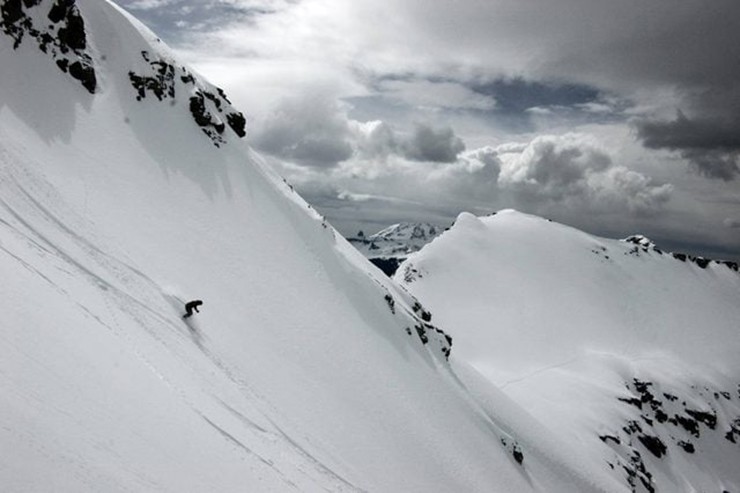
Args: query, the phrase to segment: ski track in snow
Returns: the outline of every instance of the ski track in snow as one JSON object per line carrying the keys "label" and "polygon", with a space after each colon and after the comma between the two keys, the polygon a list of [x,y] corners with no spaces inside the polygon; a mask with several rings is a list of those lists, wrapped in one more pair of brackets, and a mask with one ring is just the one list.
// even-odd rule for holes
{"label": "ski track in snow", "polygon": [[[187,393],[158,369],[156,364],[141,350],[116,321],[120,313],[130,317],[165,349],[169,350],[167,339],[162,334],[162,330],[183,333],[183,324],[187,327],[189,336],[205,357],[246,395],[260,407],[269,407],[243,379],[236,378],[226,365],[209,350],[193,321],[184,321],[178,311],[185,303],[176,298],[180,305],[158,303],[165,313],[169,311],[173,315],[165,316],[151,307],[154,299],[172,297],[140,270],[110,254],[67,225],[65,221],[83,225],[84,219],[78,218],[46,187],[27,173],[24,177],[31,187],[41,190],[48,207],[27,190],[13,174],[6,154],[1,179],[5,197],[12,196],[20,206],[13,206],[4,198],[0,198],[0,203],[8,218],[0,218],[0,225],[24,241],[39,253],[56,258],[56,270],[70,277],[82,276],[97,290],[107,307],[108,315],[98,314],[77,300],[73,302],[88,316],[123,340],[141,362],[187,406],[219,434],[249,455],[257,458],[261,464],[274,470],[291,489],[301,491],[300,487],[280,471],[280,466],[247,446],[208,416]],[[258,425],[212,394],[213,398],[258,434],[251,434],[251,441],[282,442],[281,448],[293,448],[296,455],[319,471],[325,477],[323,482],[335,485],[334,489],[325,488],[326,491],[362,491],[321,463],[276,425],[265,411],[258,411],[275,429],[271,431]],[[43,271],[49,262],[44,258],[26,259],[0,244],[0,249],[64,295],[71,298],[70,292]],[[309,468],[301,468],[303,477],[310,482],[315,480]],[[42,367],[46,366],[27,352],[23,352],[26,358]],[[105,322],[105,318],[113,319],[113,324]],[[28,217],[36,218],[34,223],[29,222]],[[37,268],[34,264],[34,260],[41,262]]]}
{"label": "ski track in snow", "polygon": [[569,360],[544,367],[533,371],[527,374],[515,379],[508,380],[503,383],[498,387],[502,390],[511,385],[522,382],[530,378],[538,375],[544,372],[552,370],[569,366],[578,361],[578,358],[571,358]]}

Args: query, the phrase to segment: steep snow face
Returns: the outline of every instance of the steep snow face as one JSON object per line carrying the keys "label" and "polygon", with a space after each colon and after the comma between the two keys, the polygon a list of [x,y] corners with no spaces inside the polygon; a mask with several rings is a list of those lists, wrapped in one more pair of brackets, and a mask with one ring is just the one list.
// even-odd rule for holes
{"label": "steep snow face", "polygon": [[[431,323],[429,313],[413,298],[369,264],[255,155],[242,138],[245,122],[223,93],[177,62],[154,35],[114,5],[104,0],[4,1],[0,56],[0,282],[0,482],[7,491],[547,491],[622,491],[620,484],[594,467],[571,446],[561,447],[543,430],[538,441],[519,439],[520,430],[540,429],[514,403],[483,381],[463,387],[456,372],[475,372],[447,365],[451,339]],[[64,49],[59,31],[70,23],[85,42]],[[81,59],[94,74],[95,86],[73,75],[71,66]],[[203,299],[199,314],[183,320],[185,301]],[[58,23],[49,18],[54,9],[64,10]],[[38,42],[51,35],[45,51]]]}
{"label": "steep snow face", "polygon": [[690,262],[684,257],[661,252],[647,238],[636,236],[623,241],[603,239],[540,218],[508,210],[482,219],[463,212],[451,229],[403,263],[395,277],[434,314],[434,322],[454,337],[453,365],[468,364],[525,409],[542,425],[560,435],[560,443],[575,443],[617,479],[636,491],[734,491],[740,488],[740,372],[740,277],[734,264],[711,261]]}

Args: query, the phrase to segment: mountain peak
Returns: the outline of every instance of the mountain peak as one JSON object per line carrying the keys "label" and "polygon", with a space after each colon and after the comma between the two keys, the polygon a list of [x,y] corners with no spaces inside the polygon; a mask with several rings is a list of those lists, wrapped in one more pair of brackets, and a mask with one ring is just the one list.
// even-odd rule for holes
{"label": "mountain peak", "polygon": [[631,235],[623,239],[622,241],[629,243],[637,245],[647,250],[655,248],[656,244],[650,239],[643,235],[638,234],[636,235]]}
{"label": "mountain peak", "polygon": [[[238,139],[246,135],[246,120],[243,114],[235,109],[223,91],[202,79],[186,67],[176,62],[162,42],[139,22],[132,22],[126,27],[128,15],[106,0],[94,2],[78,2],[74,0],[8,0],[0,8],[0,31],[12,39],[14,51],[26,46],[36,46],[49,62],[78,82],[91,94],[101,91],[101,78],[106,81],[103,92],[116,87],[121,93],[121,97],[139,102],[152,101],[166,109],[175,105],[186,109],[192,121],[217,148],[228,142],[230,133]],[[115,32],[116,28],[126,30],[130,26],[139,31],[139,40],[134,40],[130,33]],[[111,15],[122,15],[121,23],[111,22]],[[107,63],[111,59],[117,60],[115,64]]]}
{"label": "mountain peak", "polygon": [[429,223],[420,223],[402,222],[390,226],[368,237],[369,241],[406,241],[410,240],[429,241],[435,237],[441,232],[440,228]]}
{"label": "mountain peak", "polygon": [[723,490],[727,484],[740,484],[740,476],[735,466],[740,456],[740,366],[737,355],[740,350],[737,323],[740,318],[740,277],[716,262],[694,262],[661,252],[644,236],[636,235],[624,240],[601,238],[555,222],[508,211],[491,218],[460,214],[454,227],[406,260],[394,276],[434,314],[435,321],[455,339],[455,360],[473,366],[479,379],[484,379],[517,402],[550,431],[561,435],[560,444],[577,443],[578,450],[587,451],[582,463],[583,470],[602,469],[623,481],[624,491],[668,491]]}

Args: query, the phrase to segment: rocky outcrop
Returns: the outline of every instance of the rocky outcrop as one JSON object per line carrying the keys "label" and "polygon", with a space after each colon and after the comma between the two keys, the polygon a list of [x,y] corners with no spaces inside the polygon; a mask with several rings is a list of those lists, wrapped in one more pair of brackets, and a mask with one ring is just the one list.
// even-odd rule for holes
{"label": "rocky outcrop", "polygon": [[[638,483],[648,491],[657,491],[650,469],[665,457],[675,453],[700,454],[704,451],[696,445],[699,438],[713,437],[718,443],[725,440],[734,444],[740,436],[740,416],[735,417],[738,407],[731,393],[723,389],[713,389],[708,386],[691,385],[681,393],[660,391],[660,383],[636,379],[625,383],[627,395],[617,397],[618,401],[629,407],[640,416],[626,421],[620,430],[600,435],[600,440],[614,451],[613,461],[609,463],[613,468],[616,464],[621,467],[632,490],[636,492]],[[704,445],[711,442],[703,441]]]}
{"label": "rocky outcrop", "polygon": [[[694,256],[684,253],[671,253],[670,255],[678,261],[692,263],[705,270],[711,264],[723,265],[737,273],[739,270],[738,262],[719,260],[715,260],[700,256]],[[631,235],[621,241],[635,245],[628,253],[637,256],[641,253],[654,252],[662,256],[664,252],[657,247],[653,241],[642,235]]]}
{"label": "rocky outcrop", "polygon": [[452,343],[452,337],[441,329],[431,323],[432,315],[429,311],[424,308],[418,300],[412,297],[409,305],[403,305],[400,314],[396,300],[388,291],[384,297],[390,311],[394,315],[402,315],[408,317],[408,322],[411,322],[411,326],[407,326],[405,330],[408,336],[416,335],[423,345],[430,345],[434,348],[438,349],[447,361],[451,353]]}
{"label": "rocky outcrop", "polygon": [[58,68],[79,82],[91,93],[95,92],[97,85],[97,79],[92,57],[87,53],[88,45],[84,21],[76,5],[74,0],[4,0],[0,6],[0,30],[13,40],[13,48],[17,49],[23,43],[28,41],[36,44],[40,50],[51,58]]}
{"label": "rocky outcrop", "polygon": [[[14,49],[18,49],[23,43],[32,42],[44,53],[48,55],[58,68],[80,83],[89,93],[95,93],[97,86],[97,77],[93,58],[88,51],[89,45],[84,20],[74,0],[3,0],[0,4],[0,31],[12,39]],[[159,101],[174,100],[177,93],[185,91],[193,120],[217,147],[226,143],[225,132],[229,127],[238,138],[244,137],[246,122],[243,114],[233,109],[230,102],[223,91],[203,83],[184,67],[178,66],[162,57],[142,50],[141,55],[148,66],[147,70],[141,72],[129,71],[129,79],[139,102],[151,95]]]}
{"label": "rocky outcrop", "polygon": [[161,57],[155,56],[146,51],[142,51],[141,56],[148,64],[150,68],[146,73],[129,72],[129,79],[136,93],[136,100],[141,101],[151,95],[159,101],[174,100],[179,92],[186,92],[189,97],[189,110],[194,121],[209,138],[217,148],[226,143],[225,132],[227,126],[240,138],[246,135],[245,127],[246,120],[243,114],[233,109],[230,102],[223,91],[219,88],[211,91],[183,66],[177,66]]}

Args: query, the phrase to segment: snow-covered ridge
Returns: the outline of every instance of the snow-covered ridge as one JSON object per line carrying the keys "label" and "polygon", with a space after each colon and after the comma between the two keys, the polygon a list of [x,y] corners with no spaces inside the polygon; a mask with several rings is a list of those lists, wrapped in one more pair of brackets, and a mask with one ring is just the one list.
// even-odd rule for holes
{"label": "snow-covered ridge", "polygon": [[453,227],[402,264],[395,278],[434,313],[436,323],[455,338],[454,362],[467,362],[548,428],[560,435],[560,443],[575,443],[593,459],[582,467],[609,473],[631,491],[735,491],[740,485],[740,374],[740,332],[740,278],[731,264],[713,261],[684,262],[679,254],[665,254],[641,235],[622,240],[600,238],[541,218],[509,210],[485,218],[461,213]]}
{"label": "snow-covered ridge", "polygon": [[[675,252],[666,252],[678,261],[694,263],[703,269],[712,264],[722,265],[736,272],[740,271],[738,262],[723,260],[716,260],[710,259],[700,256],[695,256],[683,253]],[[650,239],[642,235],[632,235],[622,240],[622,241],[636,245],[631,252],[636,255],[640,249],[645,253],[651,251],[661,255],[665,253]]]}

